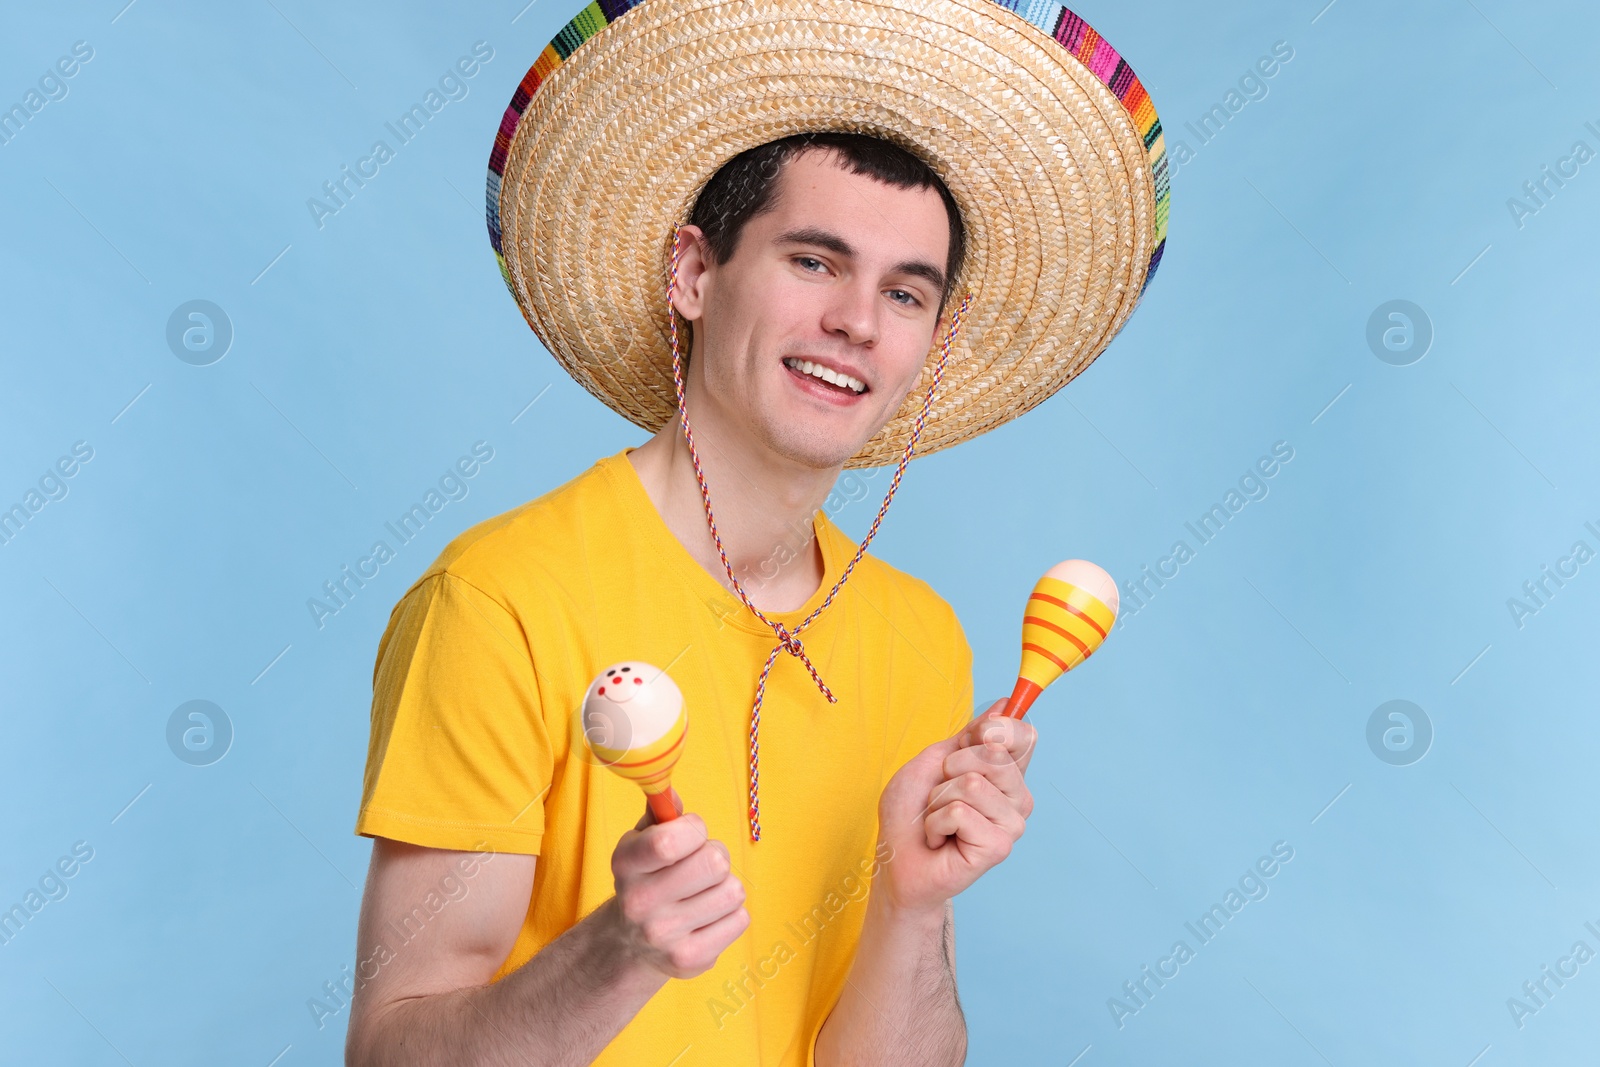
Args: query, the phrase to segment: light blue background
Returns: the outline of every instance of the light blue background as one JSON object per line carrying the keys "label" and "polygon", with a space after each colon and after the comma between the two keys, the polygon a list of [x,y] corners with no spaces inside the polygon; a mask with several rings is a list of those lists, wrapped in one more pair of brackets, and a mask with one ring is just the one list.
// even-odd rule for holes
{"label": "light blue background", "polygon": [[[1600,162],[1589,163],[1519,228],[1506,202],[1581,139],[1600,150],[1599,19],[1589,5],[1495,1],[1206,5],[1094,2],[1080,8],[1145,77],[1168,132],[1196,153],[1174,176],[1169,251],[1141,310],[1098,363],[1034,413],[968,445],[914,462],[874,551],[928,581],[957,607],[974,647],[979,695],[1010,690],[1021,600],[1048,564],[1079,555],[1132,579],[1280,440],[1295,456],[1096,656],[1037,705],[1036,811],[1016,854],[958,900],[958,974],[976,1064],[1554,1064],[1591,1060],[1600,1028],[1600,962],[1592,962],[1519,1030],[1505,1002],[1600,922],[1595,701],[1600,564],[1590,563],[1519,629],[1506,602],[1600,523],[1593,259]],[[0,1056],[6,1063],[338,1064],[345,1013],[319,1032],[305,1003],[354,959],[354,924],[370,843],[354,836],[375,648],[392,603],[454,533],[556,486],[644,434],[590,399],[538,346],[502,285],[485,238],[481,189],[492,136],[515,84],[576,3],[346,4],[97,2],[10,7],[0,39],[0,104],[10,106],[78,39],[95,55],[0,153],[0,307],[5,319],[0,504],[10,505],[80,439],[95,455],[0,554],[5,823],[0,906],[10,906],[80,839],[95,856],[0,954]],[[304,604],[479,439],[496,450],[470,487],[320,632]],[[319,230],[305,204],[480,39],[495,55],[428,127]],[[1295,858],[1120,1030],[1107,1004],[1278,840]],[[169,314],[192,298],[221,304],[237,332],[226,358],[203,368],[176,360],[163,338]],[[224,707],[237,733],[221,763],[188,767],[165,744],[167,716],[193,698]],[[1419,303],[1437,334],[1421,362],[1392,367],[1367,348],[1367,317],[1391,298]],[[1391,767],[1366,746],[1368,715],[1396,697],[1425,708],[1436,737],[1420,763]],[[1185,130],[1281,39],[1295,54],[1208,145]],[[859,537],[887,480],[837,518]]]}

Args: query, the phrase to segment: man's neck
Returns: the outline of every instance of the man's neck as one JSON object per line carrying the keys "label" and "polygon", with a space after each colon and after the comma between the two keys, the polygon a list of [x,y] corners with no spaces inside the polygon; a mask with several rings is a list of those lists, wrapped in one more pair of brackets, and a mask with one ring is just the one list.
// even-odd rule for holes
{"label": "man's neck", "polygon": [[[696,433],[696,448],[709,491],[722,544],[735,575],[753,604],[765,611],[790,611],[802,607],[818,589],[825,574],[822,553],[814,535],[813,517],[837,479],[838,472],[799,468],[776,457],[763,457],[721,448]],[[656,435],[627,455],[662,520],[701,566],[732,591],[709,529],[688,447],[675,416]]]}

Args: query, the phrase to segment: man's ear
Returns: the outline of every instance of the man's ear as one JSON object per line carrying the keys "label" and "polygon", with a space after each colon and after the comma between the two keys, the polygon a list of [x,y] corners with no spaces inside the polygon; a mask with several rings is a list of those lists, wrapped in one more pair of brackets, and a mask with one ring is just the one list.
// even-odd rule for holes
{"label": "man's ear", "polygon": [[700,319],[704,313],[708,269],[712,266],[706,241],[702,230],[697,226],[685,224],[678,231],[678,259],[677,278],[672,300],[673,306],[683,318],[692,322]]}

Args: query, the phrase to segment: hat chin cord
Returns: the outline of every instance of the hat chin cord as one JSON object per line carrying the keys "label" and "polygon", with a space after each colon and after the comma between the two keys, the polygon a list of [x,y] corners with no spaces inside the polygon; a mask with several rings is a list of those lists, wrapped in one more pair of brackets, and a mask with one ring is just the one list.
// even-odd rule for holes
{"label": "hat chin cord", "polygon": [[767,658],[758,679],[750,720],[749,735],[748,817],[751,842],[761,840],[759,809],[759,736],[760,716],[767,679],[779,653],[786,652],[800,660],[825,698],[832,704],[838,701],[818,673],[806,653],[798,636],[831,604],[876,535],[898,487],[924,425],[947,362],[950,348],[972,299],[971,291],[965,291],[960,305],[952,315],[926,395],[885,496],[864,540],[821,605],[791,630],[767,616],[753,604],[734,573],[716,526],[708,486],[698,457],[686,409],[677,326],[677,314],[672,305],[681,253],[678,239],[682,223],[673,224],[673,251],[667,295],[671,340],[673,377],[678,403],[678,419],[687,443],[710,532],[735,593],[757,618],[773,630],[778,642]]}

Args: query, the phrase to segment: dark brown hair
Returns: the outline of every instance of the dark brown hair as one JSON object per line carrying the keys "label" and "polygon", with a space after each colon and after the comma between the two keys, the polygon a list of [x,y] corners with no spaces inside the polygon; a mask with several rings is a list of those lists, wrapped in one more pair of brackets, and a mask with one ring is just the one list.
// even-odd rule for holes
{"label": "dark brown hair", "polygon": [[907,150],[891,142],[864,134],[832,131],[795,134],[744,151],[724,164],[701,190],[688,222],[703,230],[713,262],[722,266],[733,256],[746,222],[776,207],[777,177],[787,162],[808,149],[831,149],[844,169],[900,189],[936,188],[945,205],[949,222],[949,247],[945,272],[946,282],[938,304],[941,315],[964,257],[965,232],[961,214],[946,186],[927,164]]}

